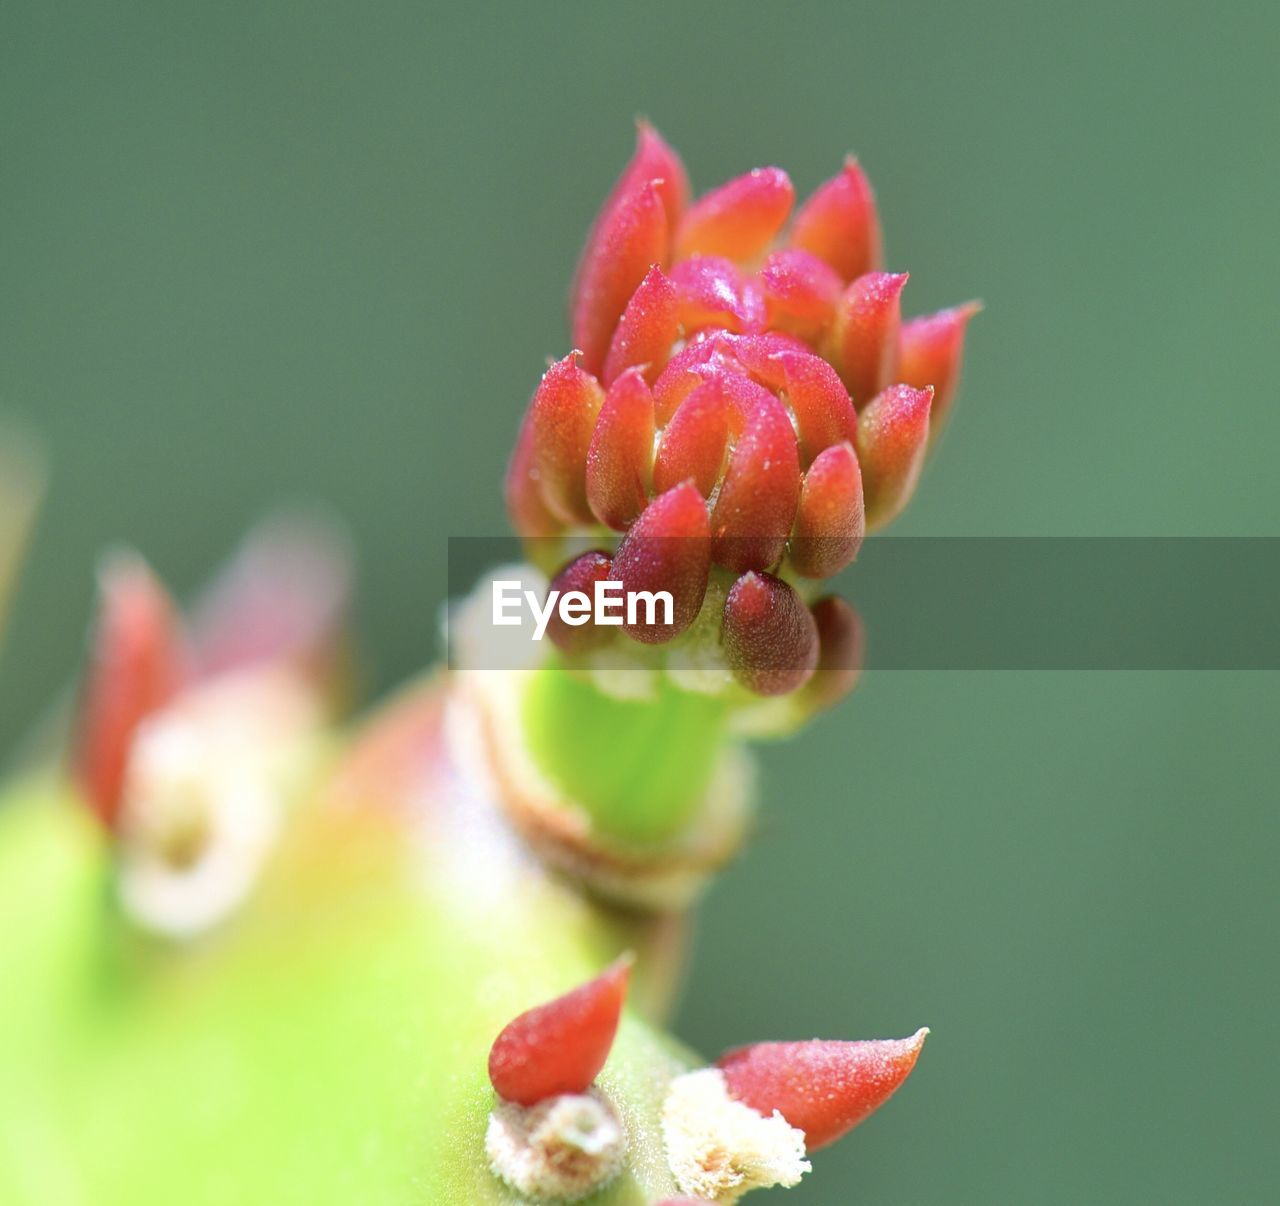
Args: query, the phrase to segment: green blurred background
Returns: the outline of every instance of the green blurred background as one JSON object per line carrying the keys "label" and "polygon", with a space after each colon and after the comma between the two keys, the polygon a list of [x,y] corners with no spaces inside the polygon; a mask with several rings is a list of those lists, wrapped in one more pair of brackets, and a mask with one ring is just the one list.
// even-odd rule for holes
{"label": "green blurred background", "polygon": [[[980,295],[964,394],[945,448],[898,532],[940,534],[1278,534],[1280,419],[1274,384],[1280,273],[1279,17],[1273,5],[1126,4],[336,5],[137,3],[126,6],[8,0],[0,25],[0,409],[42,436],[54,473],[0,676],[0,744],[8,748],[69,677],[83,641],[95,554],[110,541],[136,543],[178,589],[191,589],[254,516],[279,498],[322,498],[349,519],[363,554],[362,616],[374,690],[432,658],[447,536],[502,531],[499,481],[514,424],[546,356],[566,349],[562,301],[582,233],[630,148],[632,116],[647,113],[682,150],[700,187],[760,163],[783,163],[805,192],[856,149],[879,187],[892,268],[910,268],[913,312]],[[926,1021],[935,1032],[914,1082],[882,1116],[822,1159],[794,1203],[1257,1202],[1276,1193],[1277,788],[1280,682],[1274,674],[875,673],[852,702],[767,759],[761,838],[708,900],[679,1032],[709,1052],[750,1038],[901,1034]]]}

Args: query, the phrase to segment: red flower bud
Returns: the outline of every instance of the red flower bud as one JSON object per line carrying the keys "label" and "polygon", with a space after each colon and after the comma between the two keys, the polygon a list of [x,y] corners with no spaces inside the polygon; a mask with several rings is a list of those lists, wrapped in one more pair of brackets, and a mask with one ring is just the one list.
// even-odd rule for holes
{"label": "red flower bud", "polygon": [[770,327],[795,334],[811,342],[816,342],[831,321],[844,284],[839,275],[829,264],[801,248],[773,252],[766,260],[759,274]]}
{"label": "red flower bud", "polygon": [[663,367],[679,334],[678,301],[675,286],[656,264],[649,271],[630,299],[614,332],[605,364],[602,380],[607,388],[630,367],[641,367],[647,382],[651,384]]}
{"label": "red flower bud", "polygon": [[490,1079],[499,1098],[528,1107],[557,1094],[585,1092],[602,1069],[615,1037],[627,991],[631,959],[624,956],[591,981],[551,1001],[520,1014],[502,1030],[491,1048],[488,1065]]}
{"label": "red flower bud", "polygon": [[847,390],[836,372],[827,361],[808,351],[785,349],[773,352],[762,362],[749,361],[750,372],[767,385],[781,392],[795,416],[802,464],[808,465],[823,450],[835,444],[856,439],[857,416]]}
{"label": "red flower bud", "polygon": [[935,389],[930,418],[931,440],[936,439],[949,414],[958,389],[963,357],[965,335],[968,323],[982,308],[979,302],[970,302],[963,305],[910,320],[901,327],[896,378],[919,389],[930,385]]}
{"label": "red flower bud", "polygon": [[814,619],[797,594],[787,583],[766,573],[748,572],[738,579],[731,588],[725,603],[723,621],[723,644],[730,668],[740,683],[758,695],[784,695],[803,685],[815,670],[818,653],[818,636]]}
{"label": "red flower bud", "polygon": [[719,333],[709,333],[692,341],[671,358],[666,367],[654,382],[655,415],[658,426],[665,426],[681,403],[711,375],[721,371],[731,371],[738,365],[729,349],[731,336]]}
{"label": "red flower bud", "polygon": [[780,562],[794,519],[800,484],[799,460],[794,430],[784,407],[772,393],[743,375],[725,374],[721,379],[731,399],[731,425],[737,435],[712,513],[713,556],[716,563],[732,570],[765,569]]}
{"label": "red flower bud", "polygon": [[812,578],[829,578],[853,561],[865,534],[866,523],[861,472],[852,445],[841,443],[827,448],[816,458],[804,477],[789,552],[790,562],[798,574]]}
{"label": "red flower bud", "polygon": [[880,225],[873,192],[867,179],[856,159],[849,157],[840,175],[820,186],[797,213],[790,241],[792,246],[811,252],[829,264],[847,281],[879,268],[882,254]]}
{"label": "red flower bud", "polygon": [[538,479],[542,499],[550,512],[565,523],[592,523],[593,516],[587,500],[585,477],[586,460],[595,423],[603,401],[603,393],[596,379],[577,365],[575,352],[548,367],[531,403],[532,474]]}
{"label": "red flower bud", "polygon": [[698,256],[678,262],[671,270],[670,276],[678,295],[679,322],[687,332],[696,332],[708,326],[734,333],[753,329],[762,323],[765,315],[764,300],[757,283],[744,277],[732,261],[719,256]]}
{"label": "red flower bud", "polygon": [[179,618],[167,592],[139,556],[125,555],[111,559],[100,573],[98,611],[92,636],[89,663],[82,686],[76,728],[71,749],[74,776],[94,812],[110,829],[116,825],[130,750],[141,723],[173,699],[189,675]]}
{"label": "red flower bud", "polygon": [[652,645],[667,642],[681,633],[697,618],[706,590],[710,565],[710,534],[705,503],[692,482],[686,482],[656,497],[631,528],[616,553],[613,564],[615,579],[621,583],[624,593],[669,591],[673,599],[672,624],[623,624],[624,631],[635,640]]}
{"label": "red flower bud", "polygon": [[507,471],[504,486],[504,493],[507,512],[513,526],[521,536],[527,538],[556,536],[562,530],[562,524],[548,509],[542,495],[540,476],[534,462],[533,431],[532,413],[526,412]]}
{"label": "red flower bud", "polygon": [[858,614],[847,602],[836,596],[827,596],[814,603],[811,609],[819,635],[819,652],[817,668],[804,689],[804,702],[814,712],[831,707],[855,688],[861,673],[865,647],[865,628]]}
{"label": "red flower bud", "polygon": [[631,368],[608,389],[589,443],[585,468],[586,494],[591,510],[600,522],[622,532],[646,507],[652,466],[655,424],[653,397],[639,369]]}
{"label": "red flower bud", "polygon": [[835,1141],[868,1117],[894,1093],[913,1069],[929,1031],[922,1029],[908,1039],[852,1042],[824,1041],[761,1043],[727,1052],[719,1061],[731,1096],[767,1116],[778,1110],[789,1124],[805,1132],[806,1148],[811,1152]]}
{"label": "red flower bud", "polygon": [[603,218],[582,261],[572,304],[572,339],[581,350],[586,368],[593,373],[601,370],[619,320],[631,298],[653,265],[667,262],[668,220],[657,182],[650,181],[620,198]]}
{"label": "red flower bud", "polygon": [[690,479],[704,498],[709,498],[718,483],[723,469],[729,430],[729,404],[719,380],[713,378],[702,383],[686,397],[664,429],[654,463],[653,480],[655,491],[664,492]]}
{"label": "red flower bud", "polygon": [[676,234],[676,259],[698,255],[723,256],[741,263],[750,263],[763,255],[785,223],[794,201],[794,191],[788,175],[779,168],[765,167],[736,178],[700,198],[687,212]]}
{"label": "red flower bud", "polygon": [[860,413],[856,445],[863,476],[868,529],[874,530],[885,525],[904,508],[914,491],[920,474],[927,446],[932,388],[916,389],[907,385],[893,385],[880,394]]}
{"label": "red flower bud", "polygon": [[907,274],[869,273],[855,280],[840,299],[831,333],[831,356],[857,406],[861,406],[889,384],[896,361],[901,317],[900,296],[908,278]]}
{"label": "red flower bud", "polygon": [[[589,551],[570,561],[556,574],[549,586],[549,592],[558,592],[561,599],[570,591],[579,591],[594,600],[595,582],[609,580],[612,572],[612,562],[608,555],[600,551]],[[589,612],[585,623],[574,625],[566,622],[558,605],[548,620],[546,633],[559,648],[569,654],[582,653],[606,644],[612,639],[615,630],[611,627],[597,625]]]}

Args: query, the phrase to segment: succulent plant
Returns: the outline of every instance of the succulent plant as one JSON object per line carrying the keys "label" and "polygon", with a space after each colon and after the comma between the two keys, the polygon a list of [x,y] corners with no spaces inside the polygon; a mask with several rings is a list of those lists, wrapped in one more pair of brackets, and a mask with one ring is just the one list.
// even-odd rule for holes
{"label": "succulent plant", "polygon": [[[163,1201],[730,1203],[752,1188],[795,1185],[810,1168],[810,1155],[860,1123],[902,1084],[919,1058],[926,1030],[901,1040],[759,1042],[706,1062],[665,1032],[689,906],[745,838],[753,806],[749,737],[788,733],[857,683],[863,630],[851,606],[819,585],[854,560],[864,536],[902,511],[956,393],[969,306],[902,322],[904,275],[883,272],[878,211],[862,168],[852,160],[798,209],[785,172],[759,168],[693,201],[680,158],[643,122],[634,154],[591,229],[572,289],[573,352],[549,366],[531,401],[509,468],[505,495],[528,562],[496,573],[547,597],[547,641],[504,661],[489,645],[487,582],[451,609],[449,669],[434,671],[352,726],[337,724],[346,689],[349,557],[342,541],[315,523],[278,522],[255,534],[185,618],[138,556],[108,560],[64,769],[31,771],[0,812],[0,905],[11,922],[0,942],[11,990],[0,1014],[0,1201],[105,1204]],[[670,600],[670,614],[608,618],[591,594],[600,582]],[[550,600],[576,592],[588,605],[550,615]]]}

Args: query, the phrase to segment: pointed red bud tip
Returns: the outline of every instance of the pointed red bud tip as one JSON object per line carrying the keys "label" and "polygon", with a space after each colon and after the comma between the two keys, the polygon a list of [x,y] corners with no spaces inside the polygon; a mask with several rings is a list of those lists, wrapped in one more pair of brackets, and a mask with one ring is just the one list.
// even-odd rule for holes
{"label": "pointed red bud tip", "polygon": [[593,980],[549,1002],[522,1013],[503,1029],[491,1048],[488,1067],[491,1082],[500,1099],[529,1107],[547,1098],[563,1094],[580,1094],[586,1091],[604,1066],[615,1037],[628,987],[632,957],[623,956]]}
{"label": "pointed red bud tip", "polygon": [[847,602],[836,596],[827,596],[815,602],[811,609],[819,635],[819,652],[817,669],[804,690],[806,702],[814,713],[832,707],[856,687],[864,661],[865,645],[865,628],[858,614]]}
{"label": "pointed red bud tip", "polygon": [[653,265],[667,262],[669,225],[658,182],[652,180],[620,198],[604,216],[583,257],[575,287],[571,309],[573,341],[582,351],[584,364],[591,373],[601,371],[617,325],[627,305]]}
{"label": "pointed red bud tip", "polygon": [[681,403],[713,373],[735,367],[736,363],[726,346],[732,337],[718,332],[696,337],[672,357],[653,385],[656,421],[661,428],[668,423]]}
{"label": "pointed red bud tip", "polygon": [[634,367],[642,368],[647,382],[651,384],[663,367],[679,334],[678,300],[675,286],[658,266],[654,265],[631,297],[614,332],[605,363],[602,380],[606,387],[611,385],[627,370]]}
{"label": "pointed red bud tip", "polygon": [[815,460],[804,477],[789,554],[792,566],[801,577],[828,578],[854,561],[865,534],[866,522],[861,471],[852,446],[848,442],[826,448]]}
{"label": "pointed red bud tip", "polygon": [[624,593],[668,591],[672,596],[671,623],[666,625],[661,607],[655,604],[654,623],[647,623],[643,600],[637,608],[637,623],[623,623],[624,632],[639,642],[650,644],[666,643],[687,629],[698,616],[706,590],[710,565],[710,533],[705,502],[692,482],[686,482],[656,497],[628,532],[615,555],[613,565],[615,579],[621,583]]}
{"label": "pointed red bud tip", "polygon": [[695,388],[680,405],[664,429],[654,464],[653,480],[655,492],[664,492],[690,479],[704,498],[709,498],[719,481],[723,468],[729,430],[729,405],[720,382],[714,378]]}
{"label": "pointed red bud tip", "polygon": [[677,292],[679,320],[686,332],[693,332],[710,327],[737,333],[761,326],[765,317],[763,298],[758,289],[747,280],[732,261],[718,256],[696,256],[679,262],[671,269],[670,276]]}
{"label": "pointed red bud tip", "polygon": [[851,157],[846,162],[841,174],[821,185],[798,211],[790,240],[792,246],[811,252],[830,265],[847,281],[880,268],[882,253],[880,223],[872,189],[857,160]]}
{"label": "pointed red bud tip", "polygon": [[807,1151],[812,1152],[840,1138],[886,1102],[913,1070],[929,1030],[923,1028],[907,1039],[848,1042],[818,1040],[797,1042],[760,1043],[728,1052],[719,1062],[731,1096],[766,1116],[778,1110],[789,1124],[804,1132]]}
{"label": "pointed red bud tip", "polygon": [[726,375],[722,380],[731,397],[731,424],[737,429],[737,436],[712,513],[713,556],[716,563],[737,572],[771,567],[781,560],[795,517],[800,487],[799,458],[793,426],[783,405],[766,389],[742,375]]}
{"label": "pointed red bud tip", "polygon": [[100,577],[98,611],[79,706],[79,713],[72,749],[73,773],[93,810],[109,829],[116,825],[131,746],[142,721],[169,703],[187,678],[187,660],[177,612],[167,592],[140,557],[127,555],[114,558],[103,567]]}
{"label": "pointed red bud tip", "polygon": [[753,262],[763,255],[785,223],[794,201],[794,191],[788,175],[777,167],[765,167],[736,178],[700,198],[687,212],[676,235],[676,259],[697,255],[723,256],[741,263]]}
{"label": "pointed red bud tip", "polygon": [[[556,574],[549,586],[549,593],[558,592],[559,602],[548,620],[546,633],[559,648],[569,654],[583,653],[608,643],[616,630],[611,627],[596,625],[591,606],[596,582],[609,580],[612,570],[612,561],[605,552],[589,551],[570,561]],[[576,599],[572,612],[579,623],[569,623],[564,614],[565,597],[571,592],[579,592],[586,597],[586,605]]]}
{"label": "pointed red bud tip", "polygon": [[642,118],[636,124],[636,144],[632,157],[620,175],[594,219],[576,269],[571,295],[578,296],[585,265],[593,259],[613,213],[624,199],[632,196],[650,182],[657,182],[657,192],[666,216],[668,230],[675,230],[688,204],[689,186],[687,174],[678,154],[669,146],[656,129]]}
{"label": "pointed red bud tip", "polygon": [[811,253],[800,249],[790,249],[772,253],[766,260],[759,274],[764,294],[769,327],[790,332],[810,341],[816,341],[831,322],[843,285],[840,275],[824,261]]}
{"label": "pointed red bud tip", "polygon": [[729,667],[737,680],[750,691],[762,695],[783,695],[801,687],[812,675],[817,663],[819,641],[815,621],[795,590],[783,581],[767,573],[748,572],[738,579],[730,589],[724,608],[722,638]]}
{"label": "pointed red bud tip", "polygon": [[901,321],[901,293],[908,279],[908,274],[877,273],[865,274],[851,283],[839,301],[830,337],[830,353],[856,405],[861,406],[889,384],[896,362]]}
{"label": "pointed red bud tip", "polygon": [[863,477],[868,530],[874,530],[885,525],[900,513],[912,496],[919,478],[928,442],[933,388],[917,389],[907,385],[894,385],[883,391],[860,413],[856,446]]}
{"label": "pointed red bud tip", "polygon": [[633,368],[622,375],[607,392],[589,443],[586,464],[586,493],[590,508],[599,521],[619,531],[625,531],[647,505],[655,429],[653,397],[639,369]]}
{"label": "pointed red bud tip", "polygon": [[913,319],[902,325],[896,378],[919,389],[931,384],[935,390],[931,413],[931,440],[936,438],[949,414],[959,386],[967,324],[982,308],[979,302],[970,302],[963,305]]}
{"label": "pointed red bud tip", "polygon": [[576,363],[576,354],[572,353],[560,361],[553,363],[544,375],[530,405],[532,452],[532,472],[538,481],[543,501],[554,516],[565,523],[590,523],[594,519],[587,500],[585,480],[586,461],[593,431],[604,395],[597,381]]}
{"label": "pointed red bud tip", "polygon": [[531,414],[526,412],[507,471],[504,486],[506,510],[514,528],[523,538],[555,537],[563,526],[548,508],[543,498],[539,473],[534,462],[533,425]]}

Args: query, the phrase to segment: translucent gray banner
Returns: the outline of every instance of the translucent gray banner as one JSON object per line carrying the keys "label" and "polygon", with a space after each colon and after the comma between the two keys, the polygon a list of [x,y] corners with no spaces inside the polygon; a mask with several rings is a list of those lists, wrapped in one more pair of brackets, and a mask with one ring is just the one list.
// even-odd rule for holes
{"label": "translucent gray banner", "polygon": [[[1280,538],[998,537],[994,538],[872,537],[865,542],[855,564],[828,581],[812,583],[812,598],[834,592],[858,610],[867,630],[865,663],[870,669],[938,670],[1280,670]],[[507,537],[467,537],[448,540],[448,586],[451,599],[467,595],[497,567],[531,559],[555,564],[591,544],[579,544],[567,552],[557,541],[535,549]],[[527,652],[506,628],[491,641],[481,627],[468,630],[467,662],[479,668],[503,669],[522,664]],[[460,613],[455,610],[447,627],[456,628]],[[450,633],[451,661],[458,633]]]}

